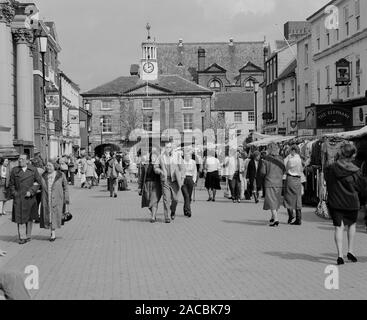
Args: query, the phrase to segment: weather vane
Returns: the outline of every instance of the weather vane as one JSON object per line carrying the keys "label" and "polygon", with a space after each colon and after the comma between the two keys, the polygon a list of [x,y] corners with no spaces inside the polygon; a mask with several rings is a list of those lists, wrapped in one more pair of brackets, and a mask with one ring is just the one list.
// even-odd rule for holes
{"label": "weather vane", "polygon": [[150,32],[151,27],[149,23],[147,23],[146,28],[148,32],[148,40],[150,40],[151,39]]}

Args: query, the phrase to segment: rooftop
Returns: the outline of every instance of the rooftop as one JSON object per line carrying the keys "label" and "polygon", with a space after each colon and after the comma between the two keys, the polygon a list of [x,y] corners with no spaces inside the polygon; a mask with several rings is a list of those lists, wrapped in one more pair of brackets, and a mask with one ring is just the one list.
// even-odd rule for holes
{"label": "rooftop", "polygon": [[254,104],[255,102],[254,93],[250,92],[228,92],[224,93],[216,93],[214,99],[214,104],[213,111],[254,111]]}

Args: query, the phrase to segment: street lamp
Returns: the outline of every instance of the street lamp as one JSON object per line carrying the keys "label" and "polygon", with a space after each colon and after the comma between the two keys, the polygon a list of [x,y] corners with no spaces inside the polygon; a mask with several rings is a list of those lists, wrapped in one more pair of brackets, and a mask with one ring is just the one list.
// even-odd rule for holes
{"label": "street lamp", "polygon": [[47,34],[46,36],[43,32],[38,38],[39,43],[39,47],[42,58],[42,64],[43,84],[43,100],[44,112],[45,126],[46,146],[46,161],[48,161],[49,153],[49,147],[48,126],[48,117],[46,103],[46,88],[45,67],[45,55],[47,51],[48,39]]}
{"label": "street lamp", "polygon": [[100,118],[101,133],[101,147],[103,143],[103,124],[104,120],[103,122],[103,117]]}
{"label": "street lamp", "polygon": [[257,107],[257,96],[259,89],[259,83],[257,82],[255,82],[254,85],[255,102],[255,132],[257,132],[257,121],[258,123],[257,114],[258,114]]}

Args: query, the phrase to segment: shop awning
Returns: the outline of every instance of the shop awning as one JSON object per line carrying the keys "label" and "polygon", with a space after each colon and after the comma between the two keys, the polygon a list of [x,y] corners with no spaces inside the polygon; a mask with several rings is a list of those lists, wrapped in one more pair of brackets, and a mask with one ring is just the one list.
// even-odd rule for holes
{"label": "shop awning", "polygon": [[295,136],[270,136],[272,137],[265,138],[261,140],[253,142],[248,145],[257,147],[261,146],[266,146],[272,143],[279,143],[291,140],[297,137]]}

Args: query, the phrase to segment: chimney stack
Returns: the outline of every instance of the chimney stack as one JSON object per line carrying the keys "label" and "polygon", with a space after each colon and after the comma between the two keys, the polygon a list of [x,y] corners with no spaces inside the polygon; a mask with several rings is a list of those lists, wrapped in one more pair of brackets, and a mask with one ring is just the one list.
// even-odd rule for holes
{"label": "chimney stack", "polygon": [[206,53],[205,49],[204,49],[200,47],[199,46],[198,53],[198,71],[202,71],[205,70],[205,65]]}

